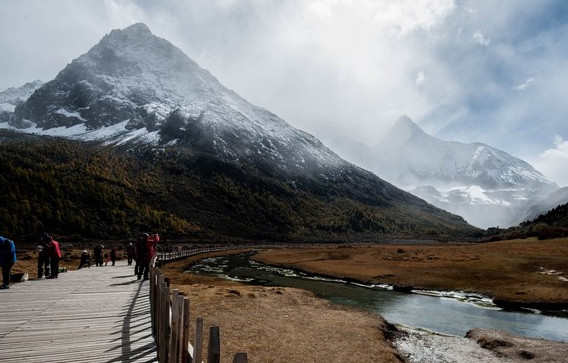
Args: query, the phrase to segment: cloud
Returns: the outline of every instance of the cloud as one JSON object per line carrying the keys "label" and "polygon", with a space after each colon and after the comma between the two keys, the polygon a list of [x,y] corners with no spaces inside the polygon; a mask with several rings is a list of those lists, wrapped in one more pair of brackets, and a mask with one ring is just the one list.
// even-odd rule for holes
{"label": "cloud", "polygon": [[563,140],[561,136],[557,136],[553,147],[542,152],[532,163],[537,169],[552,180],[556,182],[561,186],[568,186],[568,140]]}
{"label": "cloud", "polygon": [[423,84],[425,80],[425,75],[423,71],[419,71],[416,76],[416,78],[415,82],[417,86],[419,86]]}
{"label": "cloud", "polygon": [[534,81],[534,78],[531,77],[527,79],[522,83],[512,88],[518,91],[523,91],[527,89]]}
{"label": "cloud", "polygon": [[490,45],[491,41],[491,40],[484,35],[480,31],[476,31],[473,35],[473,40],[477,43],[481,45],[486,47]]}
{"label": "cloud", "polygon": [[50,80],[70,61],[87,50],[113,28],[121,28],[139,21],[147,23],[154,33],[171,41],[243,97],[278,114],[295,126],[311,132],[330,144],[348,135],[360,143],[375,144],[387,128],[402,114],[406,114],[437,136],[465,141],[483,141],[516,154],[538,155],[551,146],[548,141],[555,134],[568,136],[568,125],[563,117],[568,113],[564,87],[568,82],[568,10],[564,0],[521,0],[500,2],[498,6],[491,0],[196,0],[189,1],[63,0],[48,3],[42,0],[4,2],[0,15],[0,33],[8,35],[0,37],[0,89],[21,84],[33,79]]}

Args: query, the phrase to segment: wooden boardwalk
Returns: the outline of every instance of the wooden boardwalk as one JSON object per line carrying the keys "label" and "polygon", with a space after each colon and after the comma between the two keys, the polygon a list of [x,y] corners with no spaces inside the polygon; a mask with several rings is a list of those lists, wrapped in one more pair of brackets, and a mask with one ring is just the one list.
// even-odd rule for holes
{"label": "wooden boardwalk", "polygon": [[58,362],[157,362],[156,349],[151,332],[151,324],[148,281],[138,282],[133,274],[133,268],[119,261],[115,267],[94,267],[59,274],[59,279],[32,281],[11,285],[10,290],[0,290],[0,363],[19,362],[41,362],[45,363]]}

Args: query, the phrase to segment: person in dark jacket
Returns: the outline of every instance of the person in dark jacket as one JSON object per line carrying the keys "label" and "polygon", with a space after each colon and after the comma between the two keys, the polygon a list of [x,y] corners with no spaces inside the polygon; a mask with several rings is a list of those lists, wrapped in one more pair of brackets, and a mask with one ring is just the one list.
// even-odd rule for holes
{"label": "person in dark jacket", "polygon": [[135,252],[135,248],[132,242],[130,242],[127,247],[127,254],[128,262],[128,266],[131,266],[132,264]]}
{"label": "person in dark jacket", "polygon": [[59,242],[55,240],[50,236],[48,234],[47,238],[49,239],[48,248],[50,260],[51,273],[50,278],[58,278],[59,268],[59,262],[62,256],[60,248]]}
{"label": "person in dark jacket", "polygon": [[148,266],[149,262],[147,240],[149,238],[149,234],[145,233],[137,239],[136,248],[136,262],[135,271],[137,275],[137,279],[140,280],[144,274],[145,278],[148,274]]}
{"label": "person in dark jacket", "polygon": [[43,240],[37,245],[38,254],[37,277],[39,279],[43,278],[43,276],[48,277],[50,276],[50,262],[47,241]]}
{"label": "person in dark jacket", "polygon": [[102,244],[98,244],[100,245],[95,246],[94,251],[94,255],[96,266],[103,266],[103,250],[104,246]]}
{"label": "person in dark jacket", "polygon": [[117,254],[116,247],[111,248],[110,257],[112,264],[112,266],[115,266],[116,261],[117,257]]}
{"label": "person in dark jacket", "polygon": [[10,272],[12,268],[16,261],[16,252],[15,245],[13,241],[4,237],[0,236],[0,265],[2,269],[3,284],[0,288],[3,289],[9,289],[10,277]]}
{"label": "person in dark jacket", "polygon": [[78,269],[80,269],[86,266],[90,268],[90,258],[89,254],[87,250],[83,250],[80,257],[80,263]]}

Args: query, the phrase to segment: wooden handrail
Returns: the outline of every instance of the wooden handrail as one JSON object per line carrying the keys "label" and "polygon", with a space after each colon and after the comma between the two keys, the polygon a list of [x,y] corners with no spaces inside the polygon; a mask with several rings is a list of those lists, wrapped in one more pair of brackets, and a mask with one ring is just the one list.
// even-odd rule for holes
{"label": "wooden handrail", "polygon": [[[160,252],[151,259],[149,272],[151,317],[152,332],[157,347],[159,363],[202,363],[203,318],[196,318],[196,332],[193,346],[189,341],[190,313],[189,309],[190,303],[189,299],[177,290],[170,291],[169,282],[158,267],[162,264],[200,254],[232,249],[230,248],[210,247],[206,248],[199,248],[187,249],[174,252]],[[221,353],[219,335],[219,327],[211,327],[210,341],[208,352],[208,363],[219,362]],[[234,362],[247,363],[247,353],[237,353],[234,357]]]}

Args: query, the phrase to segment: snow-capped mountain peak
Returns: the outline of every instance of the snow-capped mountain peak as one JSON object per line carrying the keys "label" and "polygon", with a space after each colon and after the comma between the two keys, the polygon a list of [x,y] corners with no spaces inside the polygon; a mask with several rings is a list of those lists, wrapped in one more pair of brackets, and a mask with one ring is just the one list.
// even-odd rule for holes
{"label": "snow-capped mountain peak", "polygon": [[323,167],[345,165],[346,163],[314,137],[291,126],[277,116],[248,102],[234,92],[223,86],[217,79],[168,41],[152,34],[147,26],[139,23],[121,30],[113,30],[86,53],[71,62],[51,81],[42,86],[23,104],[16,108],[8,123],[0,123],[0,126],[27,132],[89,140],[100,140],[110,144],[141,143],[156,145],[168,145],[189,146],[233,160],[244,158],[270,159],[284,169],[304,172]]}

